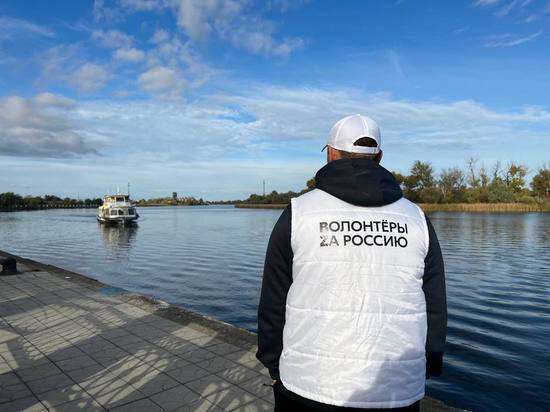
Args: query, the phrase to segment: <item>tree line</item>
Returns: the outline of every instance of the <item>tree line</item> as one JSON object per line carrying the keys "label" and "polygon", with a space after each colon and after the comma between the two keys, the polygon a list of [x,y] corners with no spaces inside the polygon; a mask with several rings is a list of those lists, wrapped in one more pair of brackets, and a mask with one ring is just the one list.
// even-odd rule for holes
{"label": "tree line", "polygon": [[[504,166],[498,161],[490,168],[480,165],[477,159],[471,158],[467,161],[466,168],[452,167],[444,169],[437,174],[430,162],[415,161],[408,174],[402,174],[398,172],[392,172],[393,176],[402,189],[405,197],[416,203],[446,204],[451,203],[550,203],[550,169],[547,165],[539,168],[536,174],[527,185],[526,177],[529,171],[528,167],[519,163],[511,162]],[[248,199],[235,203],[268,204],[287,204],[291,199],[315,188],[315,179],[307,180],[306,188],[300,192],[293,192],[279,193],[275,191],[265,195],[251,194]]]}
{"label": "tree line", "polygon": [[[54,195],[36,196],[22,196],[12,192],[0,193],[0,209],[6,210],[17,209],[34,209],[53,208],[76,207],[97,207],[102,205],[103,199],[99,198],[74,199],[69,197],[63,198]],[[139,206],[156,205],[202,205],[207,204],[202,198],[198,199],[190,196],[182,197],[176,199],[170,198],[141,199],[135,203]]]}
{"label": "tree line", "polygon": [[179,197],[175,199],[171,197],[156,198],[150,199],[141,199],[136,202],[136,206],[150,206],[154,205],[173,206],[178,205],[193,206],[204,205],[208,204],[201,198],[199,199],[189,196],[184,197]]}
{"label": "tree line", "polygon": [[102,198],[73,199],[68,197],[62,198],[54,195],[36,196],[24,196],[24,197],[13,192],[7,192],[3,193],[0,193],[0,209],[23,208],[44,208],[67,207],[95,207],[102,204]]}

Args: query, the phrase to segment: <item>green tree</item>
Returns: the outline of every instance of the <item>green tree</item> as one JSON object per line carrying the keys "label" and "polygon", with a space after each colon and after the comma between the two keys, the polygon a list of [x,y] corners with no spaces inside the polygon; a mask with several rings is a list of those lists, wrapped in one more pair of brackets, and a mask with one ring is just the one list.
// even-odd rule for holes
{"label": "green tree", "polygon": [[22,197],[12,192],[6,192],[4,193],[0,193],[0,206],[3,207],[12,207],[14,206],[22,203]]}
{"label": "green tree", "polygon": [[464,198],[465,190],[466,188],[464,184],[465,177],[463,172],[459,168],[455,167],[454,168],[450,168],[442,170],[441,176],[438,183],[441,190],[442,198],[443,203],[457,202],[461,202]]}
{"label": "green tree", "polygon": [[505,178],[505,182],[509,189],[513,191],[516,195],[523,191],[525,184],[525,176],[527,175],[528,169],[526,166],[512,162],[508,166],[506,171]]}
{"label": "green tree", "polygon": [[392,172],[392,174],[395,180],[398,185],[402,186],[406,178],[406,176],[398,172]]}
{"label": "green tree", "polygon": [[315,178],[310,178],[306,183],[306,187],[308,191],[310,191],[316,188],[316,185]]}
{"label": "green tree", "polygon": [[478,178],[477,171],[477,159],[473,157],[470,157],[467,161],[468,175],[467,184],[472,188],[476,188],[480,186],[481,182],[481,180],[479,176]]}
{"label": "green tree", "polygon": [[550,168],[547,166],[541,167],[538,171],[537,175],[534,176],[531,183],[531,188],[535,196],[546,197],[550,197]]}
{"label": "green tree", "polygon": [[442,195],[440,188],[439,188],[435,186],[431,186],[429,187],[421,188],[418,194],[420,202],[425,203],[439,203],[441,199]]}
{"label": "green tree", "polygon": [[418,201],[422,201],[420,194],[421,191],[426,188],[435,186],[435,180],[431,164],[427,162],[415,161],[410,171],[410,175],[405,178],[403,183],[405,191],[405,196],[414,202]]}

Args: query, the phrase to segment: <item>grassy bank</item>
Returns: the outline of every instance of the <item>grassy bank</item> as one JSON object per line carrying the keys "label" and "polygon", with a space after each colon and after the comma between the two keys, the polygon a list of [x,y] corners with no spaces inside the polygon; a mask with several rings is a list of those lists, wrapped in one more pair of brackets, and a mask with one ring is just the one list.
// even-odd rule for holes
{"label": "grassy bank", "polygon": [[[455,212],[550,212],[550,205],[519,203],[472,203],[436,204],[424,203],[418,205],[426,212],[446,211]],[[236,204],[235,207],[240,208],[263,209],[284,209],[287,204]]]}

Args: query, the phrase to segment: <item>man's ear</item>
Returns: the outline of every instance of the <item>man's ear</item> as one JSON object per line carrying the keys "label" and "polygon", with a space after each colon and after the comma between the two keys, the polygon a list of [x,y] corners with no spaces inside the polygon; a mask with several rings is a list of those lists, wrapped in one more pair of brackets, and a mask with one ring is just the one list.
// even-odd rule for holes
{"label": "man's ear", "polygon": [[330,146],[328,146],[327,149],[327,163],[332,162],[330,161],[338,160],[335,158],[336,152],[335,154],[335,149]]}
{"label": "man's ear", "polygon": [[376,155],[375,160],[376,161],[379,163],[380,163],[383,157],[383,152],[381,149],[380,152]]}

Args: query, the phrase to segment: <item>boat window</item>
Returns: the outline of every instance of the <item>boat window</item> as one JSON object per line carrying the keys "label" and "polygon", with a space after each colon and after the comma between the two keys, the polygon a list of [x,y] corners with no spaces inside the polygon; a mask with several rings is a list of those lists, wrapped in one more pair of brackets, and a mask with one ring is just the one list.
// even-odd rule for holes
{"label": "boat window", "polygon": [[133,208],[129,208],[128,210],[128,214],[130,215],[134,215],[135,213],[135,209]]}
{"label": "boat window", "polygon": [[121,209],[118,210],[118,215],[124,215],[124,211]]}
{"label": "boat window", "polygon": [[110,215],[112,216],[116,216],[117,214],[117,210],[110,210]]}
{"label": "boat window", "polygon": [[123,202],[125,200],[124,197],[117,197],[116,200],[118,202]]}

